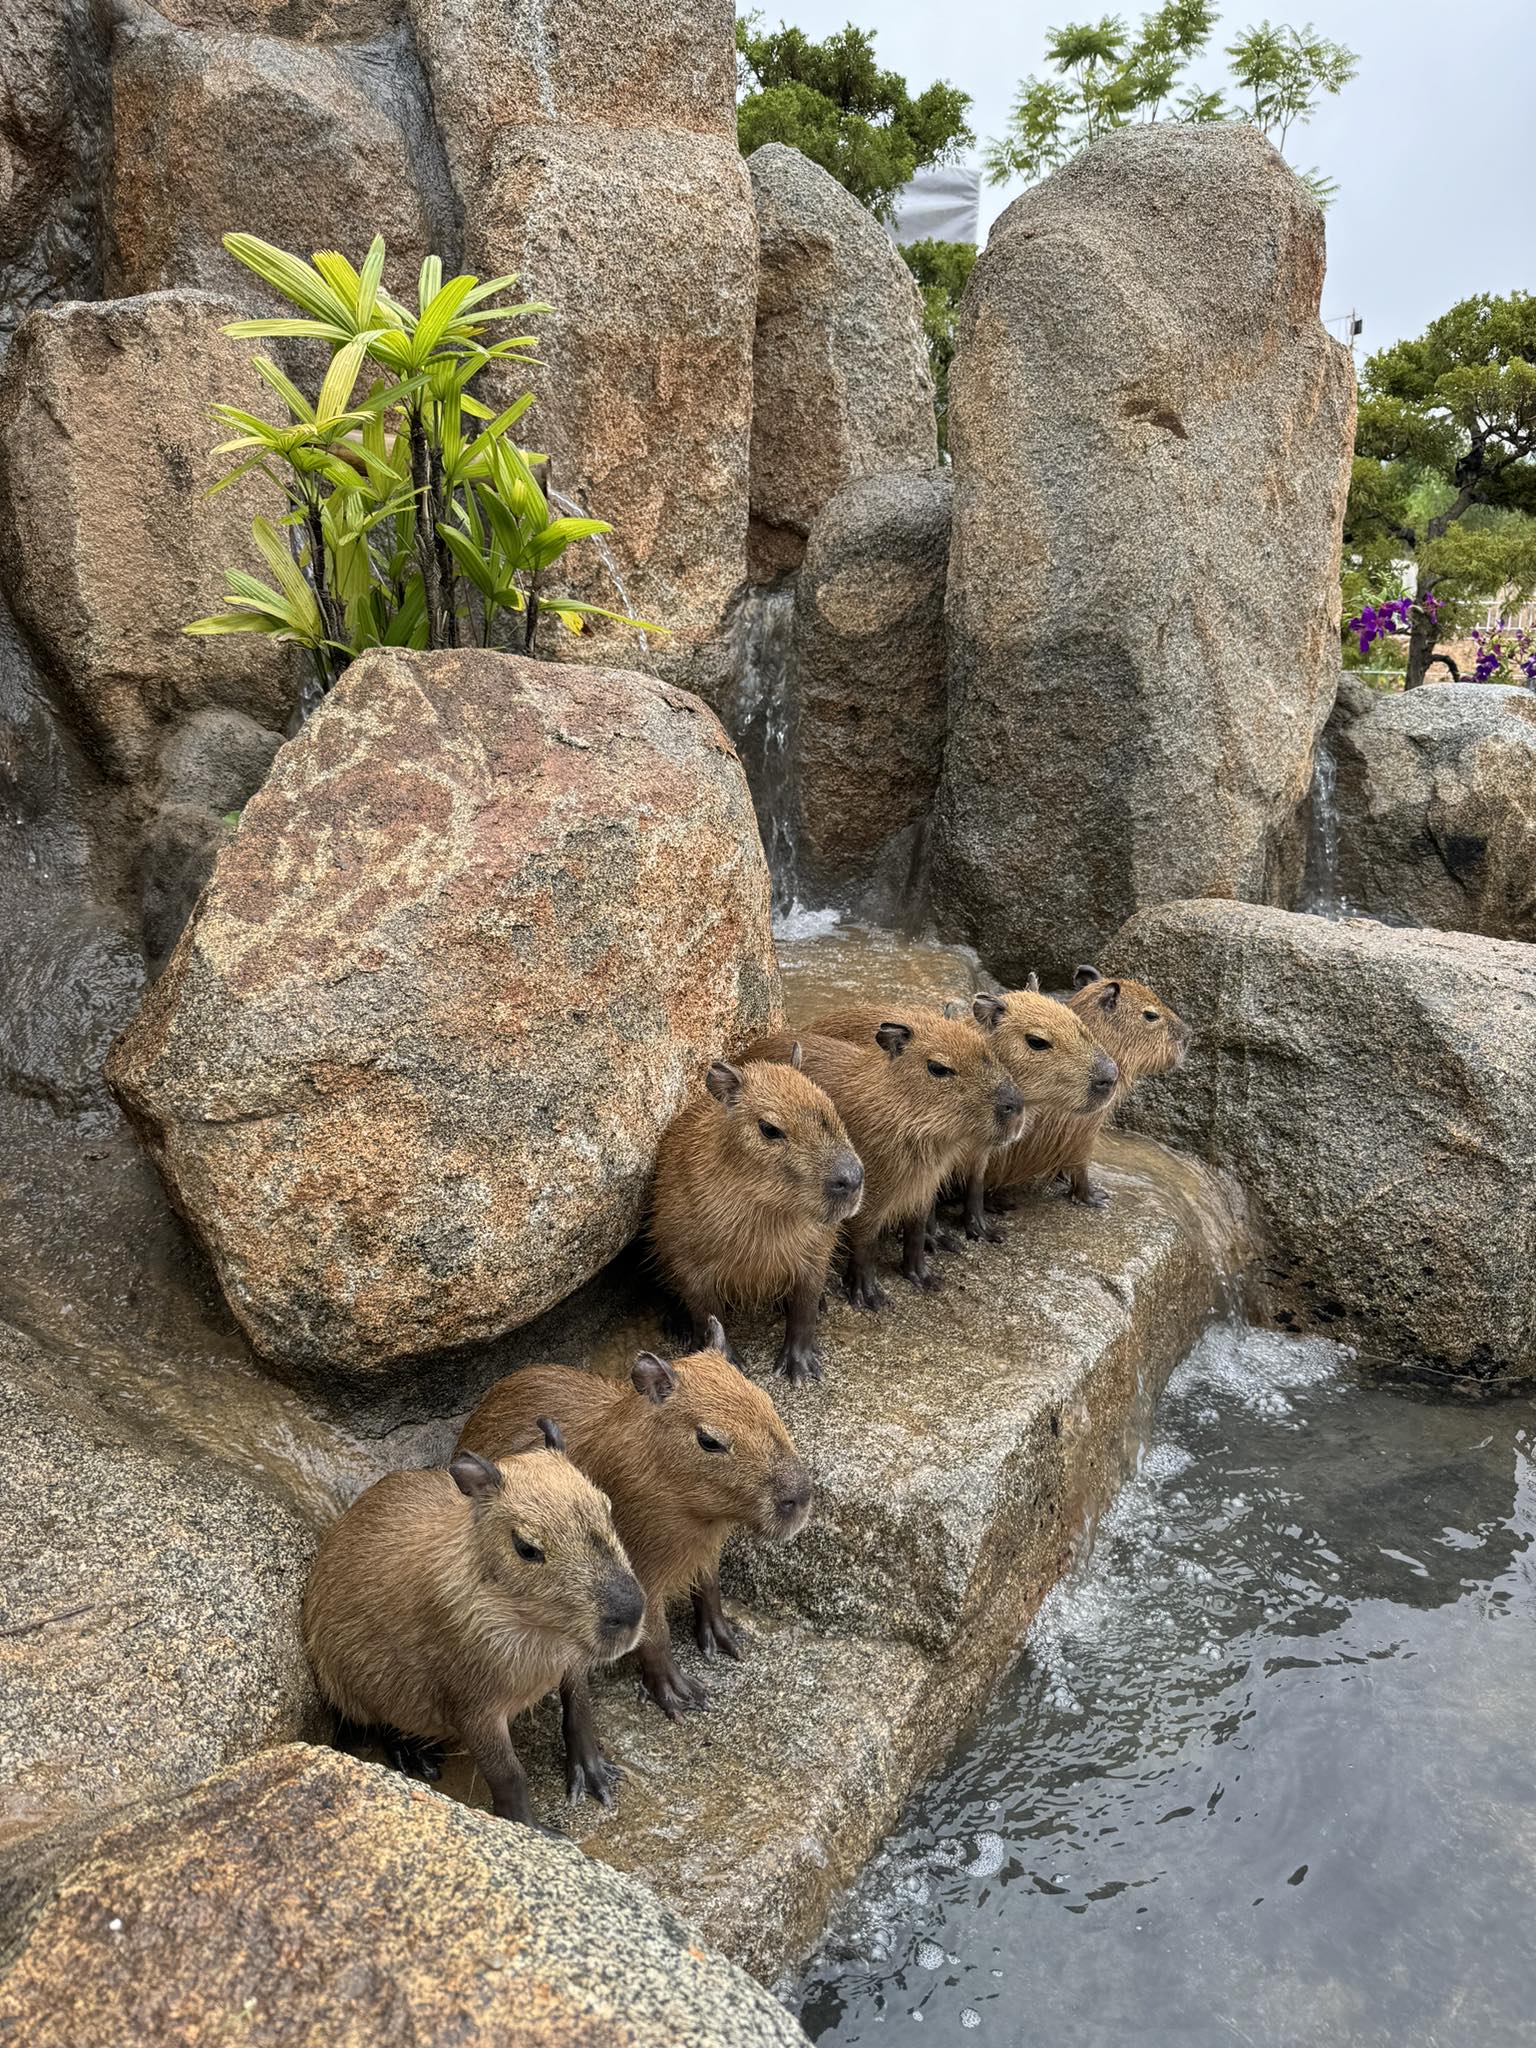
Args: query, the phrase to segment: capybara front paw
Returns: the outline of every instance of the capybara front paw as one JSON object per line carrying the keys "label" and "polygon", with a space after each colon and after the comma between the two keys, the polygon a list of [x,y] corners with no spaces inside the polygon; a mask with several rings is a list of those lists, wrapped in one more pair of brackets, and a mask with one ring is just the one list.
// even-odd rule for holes
{"label": "capybara front paw", "polygon": [[967,1237],[973,1242],[983,1242],[999,1246],[1005,1241],[1004,1234],[1000,1229],[987,1223],[984,1216],[968,1218],[966,1226]]}
{"label": "capybara front paw", "polygon": [[391,1731],[385,1745],[388,1762],[399,1772],[430,1782],[436,1782],[441,1779],[445,1756],[443,1745],[435,1741]]}
{"label": "capybara front paw", "polygon": [[576,1755],[567,1755],[566,1778],[568,1803],[575,1807],[588,1795],[605,1807],[611,1807],[621,1773],[619,1767],[610,1761],[596,1745]]}
{"label": "capybara front paw", "polygon": [[708,1689],[697,1681],[689,1678],[671,1663],[661,1669],[645,1674],[643,1682],[652,1700],[671,1721],[679,1720],[684,1713],[702,1711],[708,1706]]}
{"label": "capybara front paw", "polygon": [[873,1277],[849,1275],[846,1285],[847,1297],[855,1308],[877,1313],[886,1306],[887,1297],[884,1288]]}
{"label": "capybara front paw", "polygon": [[818,1346],[785,1343],[776,1362],[776,1371],[797,1385],[820,1381],[823,1377],[824,1357]]}
{"label": "capybara front paw", "polygon": [[722,1612],[716,1615],[701,1614],[696,1617],[695,1638],[701,1653],[711,1661],[718,1655],[733,1661],[741,1661],[745,1654],[745,1643],[741,1634]]}
{"label": "capybara front paw", "polygon": [[1095,1184],[1090,1184],[1081,1189],[1073,1189],[1071,1199],[1079,1205],[1097,1209],[1105,1208],[1111,1199],[1108,1190]]}

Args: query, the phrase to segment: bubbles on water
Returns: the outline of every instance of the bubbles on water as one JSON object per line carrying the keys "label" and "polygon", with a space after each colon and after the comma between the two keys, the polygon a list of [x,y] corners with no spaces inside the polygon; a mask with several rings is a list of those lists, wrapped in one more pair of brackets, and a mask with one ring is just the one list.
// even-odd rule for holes
{"label": "bubbles on water", "polygon": [[841,912],[834,908],[811,909],[796,897],[788,907],[780,910],[774,915],[772,926],[774,937],[783,940],[802,940],[823,937],[837,929],[842,921]]}
{"label": "bubbles on water", "polygon": [[918,1968],[929,1971],[936,1971],[944,1967],[945,1957],[943,1949],[936,1943],[930,1940],[923,1940],[917,1946],[914,1957],[915,1964]]}
{"label": "bubbles on water", "polygon": [[967,1868],[967,1875],[976,1878],[991,1878],[1000,1872],[1006,1859],[1006,1848],[1002,1835],[991,1831],[984,1831],[978,1835],[976,1854]]}
{"label": "bubbles on water", "polygon": [[[1355,1353],[1349,1348],[1321,1338],[1303,1338],[1226,1323],[1213,1326],[1173,1374],[1167,1390],[1169,1399],[1178,1403],[1198,1393],[1214,1393],[1254,1415],[1279,1419],[1293,1414],[1292,1394],[1337,1379]],[[1198,1420],[1216,1419],[1220,1413],[1203,1404],[1197,1410]]]}
{"label": "bubbles on water", "polygon": [[961,2027],[967,2029],[974,2029],[979,2027],[981,2023],[981,2016],[974,2008],[966,2007],[960,2011],[959,2019]]}

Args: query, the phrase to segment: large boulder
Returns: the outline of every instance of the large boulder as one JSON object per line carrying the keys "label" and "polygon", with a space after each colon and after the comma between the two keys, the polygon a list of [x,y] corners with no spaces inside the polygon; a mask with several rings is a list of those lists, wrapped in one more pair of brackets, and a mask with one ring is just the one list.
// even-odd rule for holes
{"label": "large boulder", "polygon": [[100,289],[102,269],[97,193],[103,169],[106,109],[104,12],[86,0],[29,0],[0,12],[0,349],[27,312],[62,297],[93,297]]}
{"label": "large boulder", "polygon": [[795,837],[798,886],[807,902],[847,904],[890,919],[903,903],[937,782],[945,730],[944,599],[951,507],[948,476],[897,473],[869,476],[846,485],[825,505],[813,528],[795,596],[793,779],[797,816]]}
{"label": "large boulder", "polygon": [[158,803],[140,842],[137,876],[144,953],[153,972],[163,967],[243,807],[266,778],[282,737],[236,711],[211,709],[197,713],[170,732],[157,762]]}
{"label": "large boulder", "polygon": [[923,336],[921,299],[914,279],[879,221],[832,176],[795,149],[776,143],[762,146],[748,160],[757,217],[760,268],[753,363],[750,551],[753,577],[764,581],[800,563],[815,516],[845,483],[876,472],[931,471],[938,460],[933,388]]}
{"label": "large boulder", "polygon": [[0,1987],[0,2037],[38,2048],[131,2048],[238,2038],[248,2048],[292,2048],[299,2042],[357,2048],[428,2042],[475,2048],[788,2048],[805,2036],[766,1990],[715,1955],[640,1883],[588,1860],[575,1846],[468,1809],[376,1765],[295,1744],[222,1772],[183,1797],[149,1806],[76,1848],[44,1884]]}
{"label": "large boulder", "polygon": [[1139,906],[1200,894],[1288,901],[1303,855],[1297,819],[1337,674],[1337,572],[1355,416],[1351,358],[1317,320],[1324,265],[1323,216],[1299,180],[1251,126],[1153,124],[1117,130],[1007,209],[978,261],[964,300],[950,406],[956,493],[948,594],[950,724],[935,836],[934,909],[950,933],[971,939],[1001,977],[1071,973]]}
{"label": "large boulder", "polygon": [[224,566],[249,564],[251,513],[274,508],[270,488],[253,477],[211,499],[205,493],[222,466],[209,453],[219,435],[209,409],[218,399],[260,408],[264,388],[248,366],[246,347],[220,331],[242,308],[201,291],[170,291],[92,304],[68,302],[34,313],[18,332],[0,380],[0,529],[16,611],[96,758],[114,777],[138,786],[148,782],[165,729],[190,712],[215,704],[241,709],[270,729],[286,723],[296,697],[292,666],[283,648],[251,638],[190,638],[184,623],[219,607]]}
{"label": "large boulder", "polygon": [[1156,986],[1197,1030],[1196,1053],[1178,1073],[1141,1086],[1126,1112],[1139,1129],[1187,1145],[1231,1169],[1249,1190],[1278,1302],[1310,1325],[1358,1337],[1370,1353],[1475,1375],[1536,1373],[1536,1297],[1529,1282],[1536,1225],[1536,950],[1502,941],[1323,919],[1227,902],[1181,902],[1139,913],[1104,951],[1105,964]]}
{"label": "large boulder", "polygon": [[1372,692],[1354,716],[1337,718],[1329,731],[1334,754],[1338,896],[1352,908],[1371,917],[1528,942],[1536,939],[1536,695],[1524,688],[1486,684],[1438,685],[1390,695]]}
{"label": "large boulder", "polygon": [[0,1383],[5,1403],[4,1485],[0,1489],[0,1575],[4,1584],[5,1685],[0,1688],[0,1834],[32,1834],[166,1788],[178,1790],[253,1750],[308,1734],[324,1719],[298,1631],[299,1604],[314,1543],[313,1530],[260,1479],[210,1455],[177,1449],[126,1419],[99,1411],[62,1361],[0,1324]]}
{"label": "large boulder", "polygon": [[599,626],[567,649],[570,660],[632,661],[719,694],[721,621],[744,576],[757,242],[748,179],[735,142],[733,16],[727,0],[672,0],[639,16],[608,0],[546,19],[541,6],[509,8],[478,0],[413,0],[413,24],[464,223],[466,266],[480,274],[517,272],[520,292],[555,308],[537,321],[539,367],[526,376],[539,401],[527,431],[552,459],[552,485],[566,500],[615,526],[605,548],[576,547],[559,565],[559,583],[573,595],[665,625],[670,635],[639,642],[631,629]]}
{"label": "large boulder", "polygon": [[259,1350],[294,1373],[380,1387],[398,1362],[516,1327],[574,1288],[616,1252],[640,1224],[656,1139],[707,1061],[769,1029],[779,1012],[764,863],[742,770],[714,717],[697,699],[645,677],[477,652],[414,655],[383,650],[355,662],[250,803],[168,967],[109,1060],[108,1076],[216,1269],[234,1312]]}
{"label": "large boulder", "polygon": [[205,33],[176,28],[146,9],[121,21],[114,40],[112,76],[113,162],[109,201],[112,253],[107,283],[117,295],[186,284],[239,292],[248,312],[256,305],[293,311],[224,252],[219,239],[229,231],[248,231],[300,254],[335,247],[359,263],[373,234],[383,233],[391,253],[389,279],[398,291],[410,291],[425,255],[436,252],[452,262],[458,238],[452,195],[429,98],[408,34],[402,30],[372,43],[334,46],[290,42],[275,36]]}

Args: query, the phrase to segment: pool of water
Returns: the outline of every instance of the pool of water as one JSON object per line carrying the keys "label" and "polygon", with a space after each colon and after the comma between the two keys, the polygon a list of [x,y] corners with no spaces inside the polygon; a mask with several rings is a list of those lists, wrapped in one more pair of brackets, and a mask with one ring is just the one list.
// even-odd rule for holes
{"label": "pool of water", "polygon": [[1178,1371],[1158,1412],[1158,1430],[1080,1567],[1046,1602],[1019,1667],[847,1901],[798,1994],[803,2024],[822,2043],[969,2041],[1084,2048],[1122,2044],[1494,2048],[1536,2042],[1536,1397],[1481,1402],[1367,1376],[1336,1346],[1252,1330],[1218,1329]]}

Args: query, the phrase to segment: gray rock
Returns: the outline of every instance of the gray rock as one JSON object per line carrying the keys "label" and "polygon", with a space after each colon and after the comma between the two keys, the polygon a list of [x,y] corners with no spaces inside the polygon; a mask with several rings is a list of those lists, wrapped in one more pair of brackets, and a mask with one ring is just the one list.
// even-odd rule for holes
{"label": "gray rock", "polygon": [[391,254],[385,279],[397,293],[412,295],[423,256],[438,252],[452,272],[459,238],[451,188],[420,68],[405,30],[364,45],[290,43],[275,36],[205,33],[174,27],[146,8],[119,23],[113,46],[112,86],[114,151],[109,207],[112,247],[108,287],[117,296],[185,285],[236,292],[245,312],[289,307],[221,249],[221,235],[244,230],[304,256],[334,247],[359,264],[374,233],[383,234]]}
{"label": "gray rock", "polygon": [[167,804],[157,811],[143,835],[140,854],[140,912],[145,957],[152,973],[158,973],[165,964],[210,877],[219,851],[232,835],[232,830],[218,814],[195,805]]}
{"label": "gray rock", "polygon": [[102,274],[102,238],[98,196],[107,156],[106,32],[102,12],[85,0],[29,0],[0,12],[0,349],[29,310],[62,298],[99,296]]}
{"label": "gray rock", "polygon": [[197,713],[171,731],[158,760],[159,805],[144,832],[140,847],[138,887],[145,954],[152,971],[160,971],[212,872],[217,852],[231,835],[239,811],[261,785],[283,740],[238,712],[211,710]]}
{"label": "gray rock", "polygon": [[180,1798],[151,1805],[74,1849],[45,1886],[0,1986],[0,2034],[46,2048],[89,2040],[101,2048],[217,2038],[233,2013],[247,2048],[287,2048],[300,2042],[453,2042],[456,2048],[760,2048],[788,2048],[805,2036],[765,1990],[714,1954],[640,1883],[590,1861],[571,1845],[464,1808],[371,1763],[294,1744],[226,1770]]}
{"label": "gray rock", "polygon": [[951,505],[950,479],[939,473],[871,475],[846,485],[824,506],[813,527],[796,591],[793,774],[798,818],[796,837],[800,891],[807,901],[855,907],[890,921],[903,907],[916,843],[927,821],[942,758],[946,709],[943,616]]}
{"label": "gray rock", "polygon": [[812,524],[823,506],[846,482],[878,472],[931,472],[938,460],[933,388],[923,336],[921,299],[915,281],[880,223],[829,174],[792,147],[768,143],[748,159],[756,208],[760,266],[753,366],[750,553],[753,577],[765,581],[800,562]]}
{"label": "gray rock", "polygon": [[314,1536],[303,1521],[258,1479],[206,1454],[179,1453],[122,1418],[109,1419],[74,1385],[64,1360],[0,1324],[0,1373],[7,1423],[0,1505],[0,1570],[7,1681],[0,1691],[0,1809],[17,1833],[48,1827],[165,1789],[179,1789],[252,1750],[311,1733],[322,1718],[298,1630],[298,1610]]}
{"label": "gray rock", "polygon": [[1528,942],[1536,939],[1536,695],[1527,689],[1489,684],[1438,684],[1396,694],[1370,693],[1369,701],[1329,729],[1335,755],[1339,895],[1352,909],[1371,917]]}
{"label": "gray rock", "polygon": [[159,796],[162,803],[195,806],[220,815],[240,809],[264,782],[283,737],[236,711],[213,709],[194,714],[171,731],[159,755]]}
{"label": "gray rock", "polygon": [[741,767],[712,714],[696,699],[646,677],[491,654],[374,652],[353,663],[245,809],[190,927],[108,1064],[108,1074],[256,1348],[294,1374],[376,1398],[403,1385],[410,1360],[519,1326],[593,1274],[639,1227],[657,1138],[705,1063],[777,1023],[780,985],[768,925],[767,880]]}
{"label": "gray rock", "polygon": [[61,304],[33,314],[17,334],[0,383],[0,539],[8,552],[16,611],[96,759],[111,775],[141,789],[149,783],[166,726],[198,709],[217,704],[243,709],[268,728],[286,724],[296,694],[287,650],[253,638],[192,639],[181,630],[189,620],[219,608],[224,566],[250,566],[252,512],[274,510],[270,487],[253,477],[209,500],[205,492],[222,467],[210,454],[219,434],[208,410],[217,399],[260,407],[263,387],[248,366],[246,346],[219,331],[242,307],[199,291],[168,291],[139,298]]}
{"label": "gray rock", "polygon": [[1372,1354],[1477,1375],[1536,1373],[1536,1301],[1530,1285],[1531,1246],[1536,1240],[1536,950],[1496,940],[1329,920],[1227,902],[1182,902],[1139,913],[1107,949],[1117,967],[1154,984],[1196,1029],[1196,1044],[1183,1070],[1141,1086],[1126,1113],[1136,1127],[1221,1161],[1250,1191],[1278,1303],[1308,1325],[1357,1338]]}
{"label": "gray rock", "polygon": [[946,931],[974,942],[1001,978],[1065,977],[1141,905],[1201,894],[1288,901],[1302,861],[1298,816],[1337,676],[1337,570],[1355,416],[1351,359],[1316,319],[1324,265],[1322,216],[1298,179],[1252,127],[1157,124],[1116,130],[1006,210],[976,266],[963,304],[950,410],[956,493],[948,598],[950,729],[935,828],[934,906]]}

